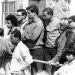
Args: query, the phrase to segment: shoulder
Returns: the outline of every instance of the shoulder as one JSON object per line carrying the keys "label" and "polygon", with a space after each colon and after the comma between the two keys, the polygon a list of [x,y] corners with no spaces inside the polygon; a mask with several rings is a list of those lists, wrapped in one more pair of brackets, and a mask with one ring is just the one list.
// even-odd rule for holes
{"label": "shoulder", "polygon": [[36,23],[40,26],[43,26],[43,23],[41,19],[39,18],[38,17],[38,22]]}
{"label": "shoulder", "polygon": [[60,23],[60,21],[57,17],[53,17],[52,24],[54,24],[55,25]]}
{"label": "shoulder", "polygon": [[7,44],[11,42],[7,39],[4,38],[0,40],[0,42]]}
{"label": "shoulder", "polygon": [[18,47],[25,51],[26,50],[30,51],[29,50],[29,49],[21,40],[18,45]]}
{"label": "shoulder", "polygon": [[60,22],[60,19],[56,18],[58,17],[53,17],[53,21]]}

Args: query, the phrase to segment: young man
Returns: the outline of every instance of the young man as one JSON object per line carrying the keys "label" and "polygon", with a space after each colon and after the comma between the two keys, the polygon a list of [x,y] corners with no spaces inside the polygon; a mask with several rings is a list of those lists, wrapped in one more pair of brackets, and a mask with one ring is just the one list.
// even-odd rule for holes
{"label": "young man", "polygon": [[[31,19],[31,22],[27,23],[29,24],[26,24],[24,32],[22,36],[23,37],[23,41],[24,39],[27,46],[28,46],[34,59],[43,60],[44,49],[43,48],[43,40],[44,28],[43,24],[40,18],[38,17],[39,11],[38,7],[35,5],[29,5],[31,6],[27,7],[28,18]],[[31,65],[34,65],[30,68],[34,68],[35,72],[36,72],[43,69],[43,64],[39,63],[34,63]],[[36,65],[36,66],[35,67],[35,65]]]}
{"label": "young man", "polygon": [[[47,21],[45,28],[46,35],[45,33],[46,36],[44,37],[46,37],[45,42],[45,55],[44,53],[45,57],[46,62],[47,61],[52,59],[55,55],[57,51],[56,39],[58,38],[60,34],[59,31],[60,26],[59,23],[60,22],[58,18],[57,17],[53,17],[53,10],[52,9],[48,7],[49,8],[45,8],[43,11],[43,17],[45,21]],[[49,73],[50,75],[51,73],[51,66],[47,65],[46,64],[46,69]]]}
{"label": "young man", "polygon": [[[74,43],[75,43],[74,39],[75,40],[75,22],[70,17],[69,20],[67,20],[67,21],[65,20],[63,21],[63,23],[66,23],[67,25],[64,26],[68,26],[66,27],[67,29],[64,30],[61,34],[60,37],[58,38],[58,50],[57,53],[52,60],[49,61],[52,62],[56,63],[56,62],[59,62],[63,64],[66,61],[66,59],[64,59],[64,55],[63,54],[66,51],[66,49],[72,49],[73,48],[74,49]],[[71,20],[70,20],[71,19]],[[66,22],[65,22],[66,21]]]}
{"label": "young man", "polygon": [[19,25],[21,33],[22,35],[24,28],[25,24],[28,22],[27,17],[27,13],[25,9],[18,9],[16,15],[19,22]]}
{"label": "young man", "polygon": [[[11,32],[11,36],[10,36],[12,44],[16,45],[15,46],[15,47],[12,57],[10,68],[11,75],[22,75],[23,71],[25,73],[23,74],[27,75],[29,74],[25,74],[26,70],[30,70],[26,68],[33,62],[32,57],[30,54],[28,47],[21,41],[21,34],[19,30],[15,29],[15,30]],[[30,71],[28,71],[28,72],[29,72]]]}
{"label": "young man", "polygon": [[[57,41],[58,43],[58,49],[57,53],[53,59],[52,58],[52,62],[57,62],[58,60],[58,63],[64,50],[67,45],[69,45],[69,44],[74,42],[70,40],[74,40],[74,36],[75,32],[74,33],[75,29],[75,26],[74,17],[75,16],[68,18],[70,19],[65,18],[67,19],[63,19],[59,22],[63,25],[59,27],[62,27],[61,31],[63,32],[61,34]],[[65,46],[65,45],[66,45],[66,46]]]}

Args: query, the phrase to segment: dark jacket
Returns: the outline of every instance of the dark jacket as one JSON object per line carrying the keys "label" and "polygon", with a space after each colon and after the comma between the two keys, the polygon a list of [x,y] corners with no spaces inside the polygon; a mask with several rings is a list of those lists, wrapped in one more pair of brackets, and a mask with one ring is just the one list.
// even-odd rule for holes
{"label": "dark jacket", "polygon": [[58,40],[58,49],[57,53],[53,59],[52,58],[53,62],[59,61],[61,57],[65,52],[67,50],[75,50],[75,31],[74,33],[75,29],[69,29],[65,31],[60,35],[60,36]]}

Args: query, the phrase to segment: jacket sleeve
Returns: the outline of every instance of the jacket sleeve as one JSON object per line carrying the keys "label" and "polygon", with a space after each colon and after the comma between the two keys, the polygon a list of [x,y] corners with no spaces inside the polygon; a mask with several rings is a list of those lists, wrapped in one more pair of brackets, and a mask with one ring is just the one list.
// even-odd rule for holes
{"label": "jacket sleeve", "polygon": [[67,42],[66,40],[65,48],[72,48],[75,41],[75,33],[72,31],[68,31],[66,34]]}
{"label": "jacket sleeve", "polygon": [[66,32],[64,37],[62,37],[62,40],[60,40],[57,53],[53,59],[54,63],[56,61],[59,61],[60,58],[63,53],[67,50],[73,47],[73,45],[75,41],[75,33],[71,31],[68,31]]}
{"label": "jacket sleeve", "polygon": [[65,45],[66,41],[66,37],[64,32],[58,40],[58,48],[57,53],[52,60],[54,62],[60,61],[59,60],[64,50]]}

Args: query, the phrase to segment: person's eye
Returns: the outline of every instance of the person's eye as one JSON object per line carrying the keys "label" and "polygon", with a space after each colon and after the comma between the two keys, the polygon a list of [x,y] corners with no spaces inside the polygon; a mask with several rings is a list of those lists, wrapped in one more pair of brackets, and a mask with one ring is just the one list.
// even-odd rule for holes
{"label": "person's eye", "polygon": [[9,24],[11,23],[6,23]]}
{"label": "person's eye", "polygon": [[19,16],[23,16],[21,15],[16,15]]}
{"label": "person's eye", "polygon": [[30,12],[27,13],[30,14]]}

